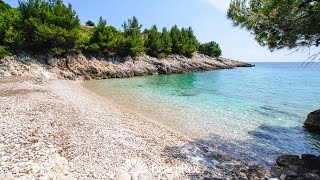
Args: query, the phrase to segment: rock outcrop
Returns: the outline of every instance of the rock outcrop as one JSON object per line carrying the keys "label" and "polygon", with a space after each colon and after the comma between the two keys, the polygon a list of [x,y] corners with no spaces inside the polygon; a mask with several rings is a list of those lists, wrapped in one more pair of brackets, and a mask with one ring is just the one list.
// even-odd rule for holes
{"label": "rock outcrop", "polygon": [[318,133],[320,133],[320,109],[310,113],[307,118],[304,124],[305,128],[311,132]]}
{"label": "rock outcrop", "polygon": [[221,69],[229,69],[237,67],[249,67],[253,65],[241,62],[222,58],[213,58],[199,54],[195,54],[192,59],[176,55],[161,60],[145,55],[133,59],[129,57],[122,59],[120,58],[98,59],[94,57],[86,57],[82,55],[71,56],[61,59],[50,59],[48,63],[53,69],[56,72],[66,79],[77,79],[83,77],[86,79],[98,79],[119,78],[136,76],[140,76],[160,74],[172,74],[194,72]]}
{"label": "rock outcrop", "polygon": [[45,63],[41,58],[45,59],[42,57],[32,58],[27,56],[17,57],[8,57],[8,56],[0,60],[0,76],[28,76],[40,78],[49,78],[56,75],[49,72],[45,64]]}
{"label": "rock outcrop", "polygon": [[21,57],[7,57],[1,60],[0,65],[0,75],[6,73],[16,75],[20,73],[25,73],[29,71],[35,71],[34,69],[38,72],[42,68],[31,68],[40,66],[48,70],[62,79],[69,79],[73,80],[78,79],[86,79],[84,80],[97,79],[120,78],[126,77],[162,74],[185,73],[193,72],[214,70],[221,69],[231,69],[237,67],[252,67],[253,65],[241,62],[223,58],[214,58],[204,55],[195,53],[193,58],[187,58],[183,56],[173,55],[161,60],[145,55],[143,55],[134,59],[130,57],[122,58],[117,57],[113,58],[103,58],[87,57],[81,54],[77,55],[69,56],[65,58],[57,58],[40,56],[36,57],[29,57],[25,55]]}
{"label": "rock outcrop", "polygon": [[280,179],[281,180],[301,179],[306,180],[320,180],[320,156],[318,156],[318,157],[314,155],[305,154],[301,156],[301,157],[293,155],[284,155],[277,158],[276,162],[277,163],[273,165],[271,169],[271,173],[272,177],[275,177]]}

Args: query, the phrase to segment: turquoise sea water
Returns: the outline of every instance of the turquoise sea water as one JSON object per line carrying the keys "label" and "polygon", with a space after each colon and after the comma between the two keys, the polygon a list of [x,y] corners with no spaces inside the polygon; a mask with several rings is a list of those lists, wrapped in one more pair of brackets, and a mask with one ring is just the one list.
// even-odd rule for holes
{"label": "turquoise sea water", "polygon": [[301,63],[254,63],[257,67],[249,68],[241,68],[230,70],[222,70],[188,74],[151,76],[86,82],[84,86],[107,98],[122,107],[127,108],[146,117],[169,127],[192,138],[197,142],[208,144],[216,148],[222,153],[262,165],[269,165],[278,156],[282,154],[300,154],[307,153],[320,154],[320,136],[311,134],[304,130],[303,123],[308,113],[320,108],[320,63],[315,63],[306,67]]}

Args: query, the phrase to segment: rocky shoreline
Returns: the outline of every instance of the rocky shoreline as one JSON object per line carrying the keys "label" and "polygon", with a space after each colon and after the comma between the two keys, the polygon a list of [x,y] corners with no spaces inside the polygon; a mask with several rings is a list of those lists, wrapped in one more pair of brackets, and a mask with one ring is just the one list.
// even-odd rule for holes
{"label": "rocky shoreline", "polygon": [[[57,58],[42,56],[34,56],[22,55],[15,57],[6,57],[0,61],[0,75],[16,75],[28,73],[28,71],[44,71],[38,69],[44,69],[57,75],[58,78],[72,80],[83,79],[87,80],[94,79],[123,78],[127,77],[151,75],[162,74],[172,74],[205,71],[223,69],[230,69],[238,67],[250,67],[255,66],[248,63],[222,58],[214,58],[201,54],[195,53],[192,58],[187,58],[183,56],[175,55],[170,56],[165,59],[160,60],[146,55],[142,55],[134,59],[130,57],[122,58],[117,57],[113,58],[103,58],[87,57],[81,54],[78,55],[68,56],[64,58]],[[35,68],[32,70],[29,68]]]}

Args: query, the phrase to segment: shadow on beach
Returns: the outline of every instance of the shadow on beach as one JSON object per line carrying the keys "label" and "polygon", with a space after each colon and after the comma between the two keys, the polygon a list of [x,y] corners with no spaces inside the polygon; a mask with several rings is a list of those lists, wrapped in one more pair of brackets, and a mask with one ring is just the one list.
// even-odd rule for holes
{"label": "shadow on beach", "polygon": [[[209,137],[201,139],[195,139],[188,143],[178,147],[166,147],[165,151],[169,157],[175,158],[187,163],[196,163],[201,165],[201,167],[211,171],[221,170],[223,173],[223,177],[228,177],[239,178],[239,174],[243,173],[247,174],[247,177],[262,177],[263,170],[258,167],[269,170],[279,156],[287,154],[295,155],[310,154],[320,155],[320,135],[314,135],[307,132],[301,127],[279,127],[263,125],[257,128],[256,130],[249,132],[250,138],[246,140],[232,140],[226,139],[218,135],[212,134]],[[296,133],[299,138],[307,138],[308,144],[298,144],[301,143],[288,135],[288,134]],[[191,174],[190,177],[199,176],[196,174]]]}

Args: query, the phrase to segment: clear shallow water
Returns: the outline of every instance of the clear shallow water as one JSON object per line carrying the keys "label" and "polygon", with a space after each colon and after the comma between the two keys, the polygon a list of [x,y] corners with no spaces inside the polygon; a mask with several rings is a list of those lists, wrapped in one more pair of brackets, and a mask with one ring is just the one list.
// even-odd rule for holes
{"label": "clear shallow water", "polygon": [[270,165],[276,157],[282,154],[300,154],[307,153],[320,154],[320,136],[310,134],[303,129],[303,123],[308,113],[320,108],[320,62],[305,67],[300,63],[253,63],[257,66],[253,68],[242,68],[231,70],[224,70],[178,75],[165,75],[94,81],[85,82],[84,86],[92,90],[125,108],[129,109],[193,138],[196,142],[208,144],[216,148],[222,153],[262,165]]}

